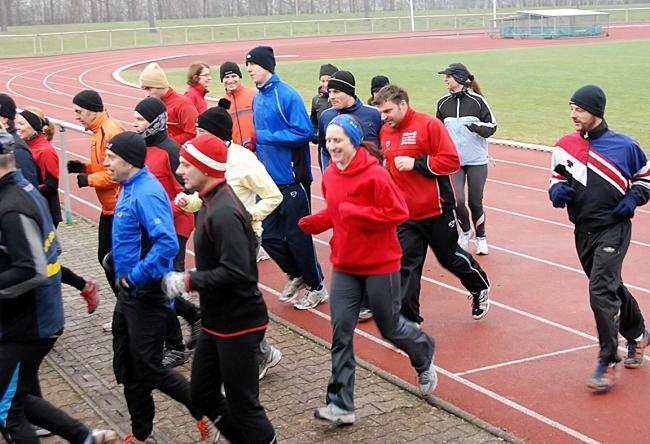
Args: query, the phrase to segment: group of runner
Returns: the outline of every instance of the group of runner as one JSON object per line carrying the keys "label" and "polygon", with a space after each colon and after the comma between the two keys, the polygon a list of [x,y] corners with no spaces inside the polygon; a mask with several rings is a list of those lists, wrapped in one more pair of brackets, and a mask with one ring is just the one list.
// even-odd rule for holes
{"label": "group of runner", "polygon": [[[113,366],[117,382],[122,384],[133,427],[123,444],[153,443],[154,389],[158,389],[187,407],[203,440],[219,432],[232,443],[275,443],[276,434],[259,400],[259,380],[282,359],[282,353],[264,339],[269,317],[258,283],[257,261],[271,258],[288,277],[279,299],[303,311],[330,301],[333,335],[331,352],[332,370],[324,406],[314,411],[317,418],[344,424],[355,423],[353,334],[357,322],[374,318],[382,336],[409,355],[422,397],[436,389],[435,340],[421,329],[420,282],[428,247],[442,266],[458,278],[470,295],[472,319],[484,319],[490,307],[490,280],[468,249],[474,233],[476,255],[489,254],[482,203],[488,163],[488,139],[496,130],[496,120],[475,78],[463,64],[453,63],[440,71],[449,92],[437,102],[435,117],[412,109],[407,91],[380,74],[371,80],[371,97],[364,104],[357,95],[355,75],[328,63],[320,67],[318,93],[313,99],[310,117],[298,92],[278,76],[273,48],[259,45],[245,55],[246,72],[257,88],[243,86],[240,65],[228,60],[218,70],[226,94],[213,108],[205,100],[213,75],[210,66],[199,61],[188,68],[186,94],[175,92],[158,63],[147,64],[138,80],[147,97],[134,107],[132,132],[107,113],[101,96],[94,90],[81,91],[71,100],[75,119],[93,134],[89,162],[68,161],[67,172],[75,175],[78,187],[94,187],[102,207],[98,229],[98,256],[116,300],[112,321],[103,328],[113,333]],[[67,416],[55,424],[44,416],[65,415],[43,400],[38,389],[38,366],[63,330],[60,281],[78,287],[92,314],[99,302],[96,285],[59,265],[55,229],[60,220],[58,156],[51,144],[51,125],[39,109],[27,108],[18,114],[12,98],[1,94],[0,114],[9,134],[1,134],[0,191],[8,194],[1,208],[0,331],[0,427],[7,442],[36,442],[36,425],[76,443],[116,442],[114,431],[92,431]],[[588,385],[595,392],[607,391],[616,381],[618,331],[628,340],[627,368],[640,367],[649,338],[638,306],[621,281],[620,268],[630,237],[630,221],[636,207],[650,199],[649,167],[644,153],[632,139],[609,131],[604,120],[605,95],[593,85],[579,89],[571,99],[572,118],[578,131],[561,139],[553,155],[552,205],[567,208],[576,228],[576,245],[587,276],[601,344],[599,365]],[[332,275],[328,292],[311,236],[330,230]],[[311,214],[311,148],[317,150],[326,208]],[[190,382],[171,368],[189,360],[187,349],[195,349]],[[185,268],[185,249],[192,233],[197,268]],[[187,319],[191,334],[185,343],[177,316]],[[28,199],[31,205],[18,210],[15,199]],[[25,340],[35,347],[32,353],[20,349]],[[23,248],[23,264],[13,249]],[[36,279],[45,264],[46,280]],[[199,308],[190,302],[198,294]]]}

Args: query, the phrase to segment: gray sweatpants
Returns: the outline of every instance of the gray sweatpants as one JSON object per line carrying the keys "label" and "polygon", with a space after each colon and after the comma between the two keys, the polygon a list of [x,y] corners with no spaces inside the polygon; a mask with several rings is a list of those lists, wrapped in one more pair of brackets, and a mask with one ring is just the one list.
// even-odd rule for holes
{"label": "gray sweatpants", "polygon": [[485,214],[483,208],[483,194],[488,172],[488,164],[483,165],[474,165],[462,166],[454,175],[454,185],[456,189],[456,194],[457,202],[456,213],[460,227],[465,233],[471,229],[470,218],[466,204],[465,195],[465,184],[467,181],[467,202],[477,237],[485,237]]}
{"label": "gray sweatpants", "polygon": [[353,348],[353,338],[364,289],[367,290],[369,305],[382,336],[408,355],[411,363],[418,373],[428,369],[433,358],[435,346],[434,340],[400,315],[401,300],[400,295],[400,273],[367,276],[353,275],[334,271],[332,274],[330,292],[330,308],[333,331],[333,341],[331,350],[332,374],[327,389],[327,403],[333,403],[346,411],[354,411],[354,400],[355,360]]}

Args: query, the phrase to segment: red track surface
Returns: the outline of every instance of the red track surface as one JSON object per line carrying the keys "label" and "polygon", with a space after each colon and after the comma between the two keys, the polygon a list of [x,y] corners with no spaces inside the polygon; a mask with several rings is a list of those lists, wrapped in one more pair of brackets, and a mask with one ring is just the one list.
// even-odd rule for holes
{"label": "red track surface", "polygon": [[[650,402],[650,365],[637,370],[623,370],[622,381],[609,395],[592,397],[583,385],[595,367],[597,350],[593,317],[588,306],[587,281],[582,272],[573,247],[572,230],[564,212],[551,208],[546,194],[549,154],[501,147],[491,147],[495,163],[490,166],[490,174],[485,194],[491,255],[478,258],[492,280],[492,307],[488,317],[478,323],[471,319],[469,302],[459,282],[432,260],[427,262],[422,289],[423,328],[437,339],[436,361],[441,379],[436,395],[530,442],[640,442],[650,436],[650,426],[643,413]],[[110,74],[118,67],[140,61],[178,55],[187,56],[163,62],[163,66],[185,66],[196,57],[217,64],[227,59],[239,60],[256,42],[234,42],[222,44],[170,47],[48,57],[5,60],[0,75],[0,91],[11,94],[20,106],[37,105],[51,117],[72,121],[71,97],[83,87],[99,90],[110,113],[129,127],[133,108],[143,96],[141,91],[116,83]],[[366,36],[288,39],[272,42],[277,54],[310,59],[345,53],[348,57],[561,44],[568,41],[504,40],[467,35],[452,39],[429,32],[412,35]],[[272,312],[327,340],[331,340],[328,306],[301,313],[278,302],[274,295],[283,287],[284,275],[268,260],[260,265],[260,283]],[[650,211],[637,210],[632,242],[624,268],[624,277],[647,315],[650,304],[650,281],[645,262],[650,244]],[[416,380],[407,358],[390,347],[381,338],[373,323],[359,325],[356,346],[357,355],[409,382]],[[73,210],[95,220],[99,211],[93,190],[78,190],[73,183]],[[68,131],[69,156],[82,159],[88,154],[88,136]],[[650,38],[650,27],[612,29],[610,38],[633,39]],[[316,239],[317,251],[326,276],[330,274],[328,233]],[[316,167],[313,206],[317,210],[323,207]],[[604,39],[584,39],[577,42],[600,41]]]}

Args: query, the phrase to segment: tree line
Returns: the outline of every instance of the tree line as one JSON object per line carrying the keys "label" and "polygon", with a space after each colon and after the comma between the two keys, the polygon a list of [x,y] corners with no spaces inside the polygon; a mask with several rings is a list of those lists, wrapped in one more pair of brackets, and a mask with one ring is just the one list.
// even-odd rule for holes
{"label": "tree line", "polygon": [[[357,13],[368,16],[375,12],[390,11],[409,11],[410,0],[199,0],[189,1],[167,0],[48,0],[0,0],[0,25],[2,32],[11,26],[77,23],[89,23],[146,20],[153,28],[155,20],[168,19],[179,19],[316,14]],[[415,11],[491,9],[492,0],[413,0]],[[497,0],[497,8],[580,7],[595,7],[603,2],[598,0]],[[607,0],[608,4],[627,4],[638,3],[638,0]]]}

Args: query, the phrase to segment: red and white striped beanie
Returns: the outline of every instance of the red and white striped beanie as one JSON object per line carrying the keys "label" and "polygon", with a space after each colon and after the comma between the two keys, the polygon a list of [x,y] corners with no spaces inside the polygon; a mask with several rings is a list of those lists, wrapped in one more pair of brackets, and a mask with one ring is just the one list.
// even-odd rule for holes
{"label": "red and white striped beanie", "polygon": [[225,176],[228,148],[222,140],[211,134],[203,134],[183,144],[180,154],[185,160],[203,172],[210,176],[218,178],[224,178]]}

